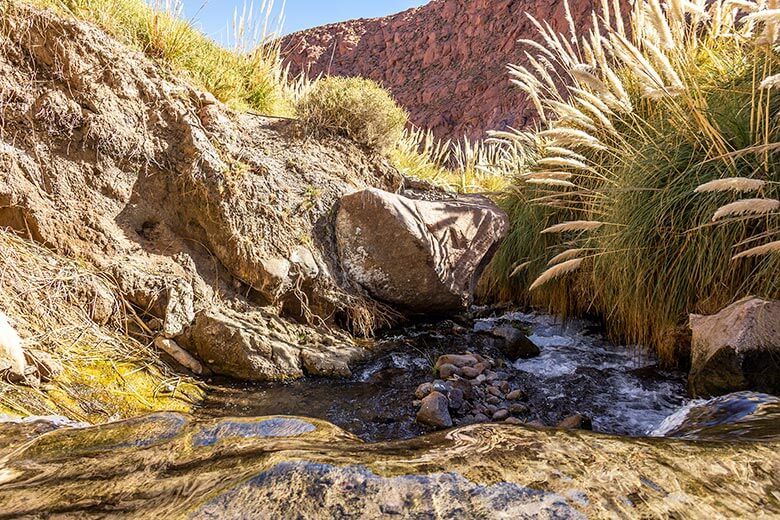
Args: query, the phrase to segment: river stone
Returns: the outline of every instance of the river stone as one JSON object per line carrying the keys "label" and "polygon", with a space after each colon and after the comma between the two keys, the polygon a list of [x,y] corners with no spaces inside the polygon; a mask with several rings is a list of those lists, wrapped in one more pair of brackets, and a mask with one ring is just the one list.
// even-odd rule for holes
{"label": "river stone", "polygon": [[303,350],[301,354],[303,365],[307,374],[311,375],[327,377],[337,377],[346,378],[351,377],[352,373],[348,364],[345,360],[320,352],[307,350]]}
{"label": "river stone", "polygon": [[196,319],[191,332],[192,343],[197,354],[213,372],[238,379],[252,381],[262,381],[277,380],[300,377],[303,375],[300,350],[295,344],[295,338],[286,337],[282,331],[272,330],[268,326],[270,319],[260,311],[241,313],[225,309],[214,308],[200,313]]}
{"label": "river stone", "polygon": [[529,340],[523,332],[510,325],[505,325],[491,329],[490,334],[499,338],[504,341],[499,342],[499,349],[513,362],[519,359],[525,359],[538,356],[540,352],[539,348],[535,344]]}
{"label": "river stone", "polygon": [[455,375],[460,375],[460,370],[457,366],[450,364],[443,364],[438,369],[440,377],[444,379],[448,379]]}
{"label": "river stone", "polygon": [[340,200],[336,221],[336,241],[341,264],[348,277],[378,299],[413,314],[441,313],[466,309],[472,300],[475,287],[480,275],[507,233],[508,219],[505,213],[486,197],[471,195],[461,195],[445,201],[428,201],[416,200],[377,189],[370,188],[345,196]]}
{"label": "river stone", "polygon": [[493,414],[492,419],[498,421],[502,421],[508,418],[509,416],[509,411],[506,409],[499,409]]}
{"label": "river stone", "polygon": [[512,401],[520,399],[524,395],[523,391],[518,389],[519,390],[514,390],[510,392],[506,395],[506,399]]}
{"label": "river stone", "polygon": [[449,404],[449,408],[453,410],[459,410],[463,407],[464,403],[464,391],[458,388],[452,388],[447,396]]}
{"label": "river stone", "polygon": [[562,429],[579,429],[592,430],[592,424],[591,419],[583,415],[579,414],[576,414],[571,416],[567,417],[558,423],[556,427]]}
{"label": "river stone", "polygon": [[424,399],[428,395],[433,391],[433,387],[432,383],[427,382],[419,385],[416,390],[415,393],[416,398],[420,400]]}
{"label": "river stone", "polygon": [[691,371],[689,377],[689,391],[694,396],[714,396],[742,390],[753,390],[777,394],[780,390],[780,301],[771,301],[751,297],[732,304],[717,314],[710,316],[690,315],[690,324],[692,335],[691,352],[692,356]]}
{"label": "river stone", "polygon": [[440,392],[434,391],[423,399],[421,407],[416,416],[416,422],[438,428],[448,428],[452,426],[452,420],[449,411],[449,405],[447,397]]}
{"label": "river stone", "polygon": [[473,366],[477,364],[477,360],[475,356],[467,354],[468,355],[448,354],[439,357],[433,369],[438,371],[441,366],[447,364],[460,368],[468,366]]}

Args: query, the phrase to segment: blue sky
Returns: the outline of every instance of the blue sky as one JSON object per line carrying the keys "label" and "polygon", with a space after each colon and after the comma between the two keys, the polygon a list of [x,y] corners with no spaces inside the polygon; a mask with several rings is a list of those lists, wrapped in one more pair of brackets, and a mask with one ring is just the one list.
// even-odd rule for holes
{"label": "blue sky", "polygon": [[[395,13],[424,4],[428,0],[287,0],[285,10],[285,21],[283,32],[288,33],[303,29],[340,21],[357,18],[377,17]],[[242,9],[244,5],[244,0],[183,0],[186,18],[192,21],[215,40],[225,43],[235,7]],[[275,10],[281,6],[283,0],[274,0]],[[262,0],[254,0],[255,6],[259,6]]]}

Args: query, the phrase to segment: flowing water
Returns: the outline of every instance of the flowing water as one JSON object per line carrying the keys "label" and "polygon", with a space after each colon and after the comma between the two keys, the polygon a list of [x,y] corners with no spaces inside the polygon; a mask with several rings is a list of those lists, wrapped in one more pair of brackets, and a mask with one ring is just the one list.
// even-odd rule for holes
{"label": "flowing water", "polygon": [[216,386],[196,416],[164,413],[93,427],[46,419],[0,423],[0,518],[118,517],[149,518],[735,518],[780,517],[780,400],[774,396],[744,392],[705,401],[686,399],[684,374],[660,369],[649,355],[607,342],[593,325],[580,320],[562,324],[544,314],[514,314],[464,323],[477,332],[507,322],[526,328],[542,355],[504,367],[513,386],[525,391],[531,419],[551,424],[574,412],[592,417],[594,432],[495,424],[472,425],[432,434],[414,423],[414,390],[421,381],[432,381],[431,365],[439,353],[469,350],[469,334],[454,334],[452,322],[418,326],[382,339],[384,355],[356,370],[348,380],[310,380],[281,385]]}

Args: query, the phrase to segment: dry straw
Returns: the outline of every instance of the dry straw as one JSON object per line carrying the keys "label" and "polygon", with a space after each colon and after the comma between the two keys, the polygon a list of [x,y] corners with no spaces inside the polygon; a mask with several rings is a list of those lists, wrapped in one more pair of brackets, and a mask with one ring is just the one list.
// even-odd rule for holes
{"label": "dry straw", "polygon": [[550,281],[580,268],[583,261],[583,259],[578,258],[576,259],[572,259],[557,265],[547,270],[538,277],[529,288],[530,292]]}
{"label": "dry straw", "polygon": [[772,199],[744,199],[723,206],[717,210],[712,218],[713,222],[721,220],[730,217],[735,217],[747,215],[760,216],[774,212],[780,209],[780,201]]}

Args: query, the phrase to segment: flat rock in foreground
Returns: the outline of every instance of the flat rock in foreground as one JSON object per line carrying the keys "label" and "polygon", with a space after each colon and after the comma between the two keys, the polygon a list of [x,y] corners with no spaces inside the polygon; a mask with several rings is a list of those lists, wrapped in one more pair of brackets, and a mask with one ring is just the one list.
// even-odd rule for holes
{"label": "flat rock in foreground", "polygon": [[495,251],[507,233],[508,221],[506,214],[487,198],[475,195],[460,196],[438,201],[416,200],[374,188],[370,188],[345,196],[340,200],[336,223],[336,237],[340,261],[346,275],[376,298],[411,313],[436,313],[463,309],[471,303],[476,282]]}

